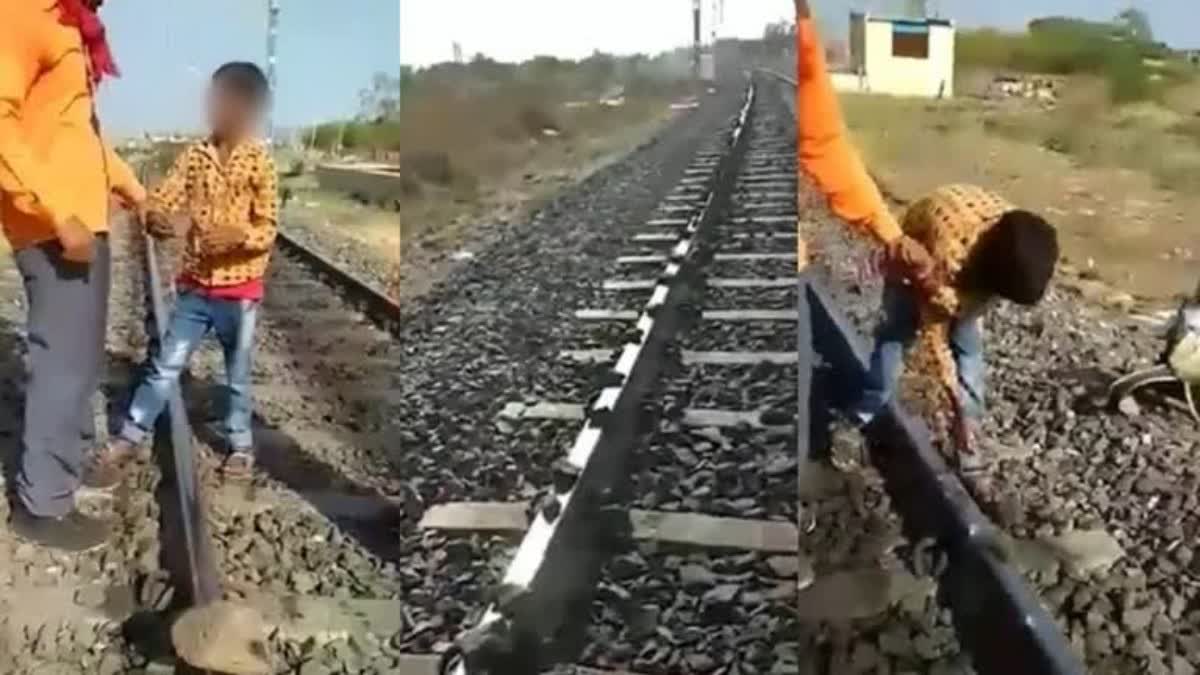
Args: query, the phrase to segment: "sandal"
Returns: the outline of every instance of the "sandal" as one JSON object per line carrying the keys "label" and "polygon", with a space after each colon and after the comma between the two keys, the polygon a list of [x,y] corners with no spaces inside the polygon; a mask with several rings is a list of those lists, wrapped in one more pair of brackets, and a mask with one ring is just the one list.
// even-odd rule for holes
{"label": "sandal", "polygon": [[254,455],[248,451],[235,451],[228,456],[222,467],[222,472],[225,477],[235,479],[245,479],[252,476],[255,462]]}

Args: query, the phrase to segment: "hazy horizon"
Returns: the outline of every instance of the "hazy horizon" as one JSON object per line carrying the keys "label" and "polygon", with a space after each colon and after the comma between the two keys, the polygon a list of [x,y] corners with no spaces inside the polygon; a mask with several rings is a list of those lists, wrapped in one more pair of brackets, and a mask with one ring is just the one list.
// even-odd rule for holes
{"label": "hazy horizon", "polygon": [[[578,0],[572,3],[550,0],[520,0],[470,7],[476,0],[404,0],[400,29],[400,62],[407,66],[423,67],[452,60],[453,44],[458,43],[467,61],[479,52],[500,62],[519,62],[541,55],[577,60],[597,51],[615,55],[656,54],[692,44],[691,0],[658,0],[652,5],[634,0],[612,0],[603,4]],[[1022,30],[1032,19],[1055,15],[1069,16],[1098,21],[1109,20],[1131,4],[1128,0],[1015,0],[1005,3],[979,3],[974,0],[936,0],[929,3],[930,13],[955,20],[963,28],[992,28],[1000,30]],[[792,19],[793,10],[791,0],[725,0],[724,20],[718,27],[718,37],[757,38],[769,22]],[[1136,5],[1149,15],[1157,39],[1177,48],[1200,47],[1200,41],[1187,26],[1200,24],[1200,4],[1185,5],[1196,0],[1144,0]],[[827,40],[846,40],[850,11],[894,12],[897,3],[886,0],[835,0],[820,3],[814,10]],[[707,43],[712,35],[713,0],[702,0],[702,37]],[[537,27],[537,30],[491,30],[497,25]],[[465,14],[474,17],[470,23],[458,20]]]}

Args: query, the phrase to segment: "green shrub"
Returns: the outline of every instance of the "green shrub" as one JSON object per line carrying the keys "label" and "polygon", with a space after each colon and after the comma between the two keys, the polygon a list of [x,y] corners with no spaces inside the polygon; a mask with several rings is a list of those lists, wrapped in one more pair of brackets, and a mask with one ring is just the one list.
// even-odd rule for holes
{"label": "green shrub", "polygon": [[1110,96],[1114,102],[1125,103],[1155,97],[1157,89],[1143,58],[1154,54],[1153,46],[1134,41],[1120,35],[1111,26],[1071,19],[1051,18],[1032,22],[1026,33],[1003,32],[992,30],[964,31],[957,38],[956,61],[962,68],[982,68],[1057,75],[1093,74],[1104,77],[1108,81]]}
{"label": "green shrub", "polygon": [[1133,59],[1122,56],[1114,56],[1107,65],[1104,74],[1108,83],[1110,96],[1115,103],[1126,103],[1144,100],[1151,98],[1155,91],[1146,68],[1138,57]]}

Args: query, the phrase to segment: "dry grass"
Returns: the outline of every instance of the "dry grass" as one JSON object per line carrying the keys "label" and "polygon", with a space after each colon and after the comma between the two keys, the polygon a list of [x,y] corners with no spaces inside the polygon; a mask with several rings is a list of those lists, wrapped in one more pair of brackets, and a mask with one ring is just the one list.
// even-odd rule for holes
{"label": "dry grass", "polygon": [[[406,236],[430,236],[441,239],[457,217],[469,216],[504,192],[523,191],[520,185],[547,172],[553,174],[590,161],[607,150],[609,140],[661,117],[667,108],[664,100],[647,98],[626,100],[626,105],[613,108],[595,105],[568,108],[554,96],[518,90],[465,99],[447,95],[424,97],[405,110],[402,121],[404,143],[401,150],[402,172],[408,176],[409,186],[402,210]],[[551,129],[556,135],[545,135],[544,129]]]}
{"label": "dry grass", "polygon": [[422,293],[439,275],[448,256],[456,250],[480,247],[491,229],[483,226],[513,220],[523,211],[617,155],[627,153],[668,119],[670,110],[666,96],[629,97],[622,106],[566,106],[560,97],[534,89],[511,87],[480,95],[426,94],[407,101],[401,115],[399,153],[401,172],[397,210],[361,204],[345,196],[319,189],[312,175],[293,176],[283,182],[293,192],[289,209],[308,222],[337,230],[337,234],[368,244],[382,259],[399,264],[396,281],[401,297]]}
{"label": "dry grass", "polygon": [[945,182],[972,182],[995,189],[1014,201],[1046,213],[1060,228],[1067,258],[1082,263],[1093,259],[1101,276],[1145,297],[1167,297],[1195,284],[1197,245],[1194,219],[1200,205],[1200,84],[1175,89],[1160,103],[1112,107],[1101,82],[1074,79],[1056,110],[1047,111],[1023,102],[988,102],[966,99],[938,102],[859,95],[843,97],[848,122],[869,162],[901,195],[911,196]]}
{"label": "dry grass", "polygon": [[287,208],[287,212],[311,224],[336,230],[339,236],[358,241],[371,247],[382,259],[398,264],[401,245],[401,233],[399,216],[395,211],[360,203],[346,196],[317,188],[310,176],[285,180],[283,184],[292,189],[293,197]]}
{"label": "dry grass", "polygon": [[669,108],[666,97],[631,97],[621,106],[568,106],[556,95],[528,90],[507,90],[481,97],[460,98],[447,95],[427,97],[406,109],[402,121],[405,143],[400,155],[411,185],[400,211],[406,258],[412,253],[412,265],[419,267],[425,260],[464,246],[481,223],[509,220],[519,212],[587,173],[614,154],[627,152],[668,118]]}

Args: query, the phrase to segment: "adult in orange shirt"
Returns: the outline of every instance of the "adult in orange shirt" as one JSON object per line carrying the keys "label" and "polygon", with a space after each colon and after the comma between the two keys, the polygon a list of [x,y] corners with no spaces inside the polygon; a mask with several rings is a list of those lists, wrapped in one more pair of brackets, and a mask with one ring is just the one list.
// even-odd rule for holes
{"label": "adult in orange shirt", "polygon": [[95,434],[91,403],[103,368],[111,255],[107,239],[111,195],[139,213],[146,193],[126,164],[102,140],[95,110],[94,90],[104,76],[117,74],[96,10],[103,0],[0,0],[0,167],[0,221],[24,280],[28,302],[27,326],[30,375],[26,393],[22,461],[16,489],[21,502],[13,511],[14,532],[35,543],[76,552],[97,547],[108,541],[108,525],[75,511],[74,500],[85,452]]}
{"label": "adult in orange shirt", "polygon": [[[827,199],[831,211],[855,229],[879,243],[892,265],[921,285],[927,295],[936,296],[945,292],[934,285],[933,262],[921,244],[905,234],[888,208],[878,188],[863,165],[847,134],[837,97],[828,76],[825,58],[807,0],[796,0],[797,82],[796,107],[798,142],[798,164]],[[800,265],[805,265],[805,251],[801,250]]]}

